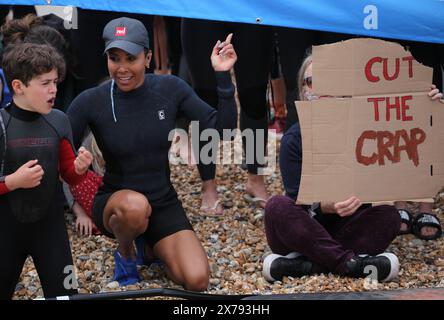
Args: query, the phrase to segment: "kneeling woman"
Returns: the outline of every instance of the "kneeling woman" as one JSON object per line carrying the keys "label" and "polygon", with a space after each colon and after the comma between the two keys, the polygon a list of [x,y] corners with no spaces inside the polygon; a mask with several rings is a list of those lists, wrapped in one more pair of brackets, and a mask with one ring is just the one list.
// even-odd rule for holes
{"label": "kneeling woman", "polygon": [[[170,180],[168,154],[171,143],[169,139],[170,132],[175,129],[176,117],[180,114],[198,122],[201,129],[213,128],[221,132],[223,128],[232,129],[236,127],[237,115],[233,86],[229,72],[237,58],[231,42],[231,35],[222,43],[218,42],[213,49],[211,59],[218,85],[219,103],[218,112],[201,100],[185,82],[175,76],[144,74],[151,60],[147,31],[140,21],[127,18],[120,18],[111,21],[105,26],[103,34],[110,76],[112,80],[82,93],[73,102],[68,111],[73,129],[75,145],[80,145],[85,129],[89,126],[103,155],[106,165],[103,183],[94,199],[93,210],[94,222],[101,232],[118,240],[119,247],[114,254],[115,262],[114,279],[122,285],[132,284],[140,280],[137,270],[137,264],[149,264],[148,251],[152,253],[165,264],[168,276],[174,281],[189,290],[200,291],[207,289],[209,280],[209,267],[206,254],[187,217]],[[135,239],[137,250],[134,246]]]}

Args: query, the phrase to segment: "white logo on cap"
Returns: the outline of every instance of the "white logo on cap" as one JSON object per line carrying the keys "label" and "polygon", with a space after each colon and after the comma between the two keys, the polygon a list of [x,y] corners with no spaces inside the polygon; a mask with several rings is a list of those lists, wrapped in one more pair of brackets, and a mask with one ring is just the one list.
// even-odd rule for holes
{"label": "white logo on cap", "polygon": [[126,27],[120,26],[121,27],[116,27],[115,31],[115,35],[116,37],[119,36],[125,36],[126,34]]}
{"label": "white logo on cap", "polygon": [[164,120],[165,118],[165,114],[164,110],[159,110],[158,113],[159,120]]}

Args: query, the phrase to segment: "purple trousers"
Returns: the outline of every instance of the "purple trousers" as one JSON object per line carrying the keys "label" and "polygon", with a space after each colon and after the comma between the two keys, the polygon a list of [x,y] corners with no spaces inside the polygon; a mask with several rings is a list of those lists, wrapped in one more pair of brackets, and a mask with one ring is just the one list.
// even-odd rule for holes
{"label": "purple trousers", "polygon": [[392,206],[384,205],[359,209],[352,215],[343,218],[335,214],[325,214],[312,217],[304,207],[296,204],[291,198],[284,196],[274,196],[267,203],[265,210],[265,228],[268,244],[274,253],[285,255],[291,252],[298,252],[312,262],[316,273],[324,273],[331,272],[339,274],[345,274],[347,270],[344,264],[357,254],[363,254],[376,255],[384,252],[389,245],[398,234],[401,222],[399,212]]}

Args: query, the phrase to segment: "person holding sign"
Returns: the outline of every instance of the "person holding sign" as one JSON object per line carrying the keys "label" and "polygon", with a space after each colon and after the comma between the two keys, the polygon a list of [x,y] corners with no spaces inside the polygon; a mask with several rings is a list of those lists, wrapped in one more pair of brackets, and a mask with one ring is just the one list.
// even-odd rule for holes
{"label": "person holding sign", "polygon": [[[265,229],[268,243],[273,253],[265,258],[263,265],[263,275],[269,281],[281,280],[285,276],[301,276],[325,272],[331,272],[341,275],[359,278],[369,275],[380,281],[389,281],[398,275],[399,263],[398,259],[393,253],[383,253],[397,235],[400,225],[400,218],[394,206],[385,205],[372,207],[368,204],[362,204],[358,198],[353,196],[336,203],[321,202],[310,206],[299,205],[295,202],[298,194],[302,164],[302,144],[299,124],[295,123],[284,135],[281,141],[280,158],[280,165],[286,196],[275,196],[270,199],[265,209]],[[310,54],[303,62],[298,78],[299,94],[302,100],[311,100],[319,98],[312,93],[312,58]]]}
{"label": "person holding sign", "polygon": [[[295,201],[298,195],[302,165],[302,144],[299,123],[290,128],[281,140],[280,164],[286,196],[276,196],[271,198],[265,209],[265,227],[268,243],[273,253],[265,258],[263,265],[263,275],[269,281],[281,280],[283,276],[300,276],[323,272],[331,272],[346,276],[357,277],[369,276],[380,281],[389,281],[397,275],[399,267],[398,259],[393,253],[383,253],[400,231],[400,218],[395,206],[382,205],[373,207],[369,204],[362,204],[358,198],[352,196],[342,202],[332,203],[321,202],[310,206],[297,205]],[[320,99],[312,92],[312,57],[308,56],[303,62],[298,78],[299,93],[302,100]],[[433,85],[429,95],[433,100],[442,99],[442,94]]]}

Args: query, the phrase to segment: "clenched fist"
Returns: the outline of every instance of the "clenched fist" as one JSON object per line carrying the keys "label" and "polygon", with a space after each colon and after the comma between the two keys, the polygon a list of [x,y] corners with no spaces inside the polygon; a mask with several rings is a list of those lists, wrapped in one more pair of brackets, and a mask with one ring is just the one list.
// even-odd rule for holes
{"label": "clenched fist", "polygon": [[43,168],[37,164],[39,160],[30,160],[24,164],[19,168],[12,174],[8,175],[5,179],[5,183],[7,187],[10,191],[20,188],[28,189],[33,188],[40,185],[44,172]]}
{"label": "clenched fist", "polygon": [[87,171],[93,160],[93,157],[91,153],[83,147],[82,146],[79,150],[78,155],[74,162],[75,170],[78,175],[82,175],[83,174]]}

